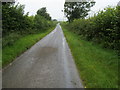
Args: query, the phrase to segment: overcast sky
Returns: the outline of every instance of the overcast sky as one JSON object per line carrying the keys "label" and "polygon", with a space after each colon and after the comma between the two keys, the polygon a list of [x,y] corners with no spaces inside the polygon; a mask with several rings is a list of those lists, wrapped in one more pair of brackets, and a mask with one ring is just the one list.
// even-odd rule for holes
{"label": "overcast sky", "polygon": [[[64,14],[61,10],[65,9],[64,8],[64,4],[65,0],[15,0],[21,4],[24,4],[25,6],[25,13],[28,12],[29,12],[29,15],[35,15],[38,9],[44,7],[46,7],[48,12],[52,18],[52,19],[63,20],[64,18]],[[100,10],[102,10],[109,5],[112,6],[116,6],[117,4],[120,0],[95,0],[96,2],[95,6],[91,8],[93,9],[91,9],[92,11],[91,10],[90,15],[93,15],[93,13],[98,12]]]}

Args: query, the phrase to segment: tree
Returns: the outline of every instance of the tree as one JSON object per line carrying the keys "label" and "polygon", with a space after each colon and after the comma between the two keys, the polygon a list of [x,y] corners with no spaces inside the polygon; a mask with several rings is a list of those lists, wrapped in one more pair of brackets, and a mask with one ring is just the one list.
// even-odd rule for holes
{"label": "tree", "polygon": [[17,5],[7,3],[7,4],[2,5],[2,15],[3,29],[3,35],[8,32],[13,31],[20,30],[21,29],[25,29],[24,25],[25,27],[25,25],[23,21],[25,20],[24,13],[24,5],[17,4]]}
{"label": "tree", "polygon": [[5,3],[7,4],[3,4],[2,7],[2,26],[3,30],[2,28],[3,37],[10,33],[15,32],[22,32],[20,33],[27,32],[25,31],[30,29],[28,28],[33,28],[33,19],[29,18],[28,14],[30,13],[25,14],[24,12],[24,8],[25,6],[18,3],[16,6],[14,3]]}
{"label": "tree", "polygon": [[57,19],[53,19],[53,21],[57,21]]}
{"label": "tree", "polygon": [[42,16],[48,20],[51,20],[51,18],[49,14],[47,12],[46,7],[42,7],[44,8],[39,9],[37,12],[38,15]]}
{"label": "tree", "polygon": [[89,2],[65,2],[64,7],[64,11],[65,15],[68,19],[69,22],[73,21],[75,19],[84,18],[89,14],[87,13],[91,10],[89,9],[95,5],[95,2],[91,1],[87,1]]}

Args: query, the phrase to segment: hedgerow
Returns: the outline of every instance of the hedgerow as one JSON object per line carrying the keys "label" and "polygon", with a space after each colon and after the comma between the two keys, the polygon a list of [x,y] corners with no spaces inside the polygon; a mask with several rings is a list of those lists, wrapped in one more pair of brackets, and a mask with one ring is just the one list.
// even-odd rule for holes
{"label": "hedgerow", "polygon": [[77,19],[70,23],[68,23],[66,24],[67,28],[75,33],[81,35],[79,36],[85,37],[83,38],[89,41],[92,41],[99,44],[105,48],[113,49],[117,51],[119,55],[120,51],[120,7],[118,6],[116,7],[108,7],[103,10],[99,12],[95,15],[94,16],[87,19]]}
{"label": "hedgerow", "polygon": [[[24,7],[26,6],[19,4],[15,5],[17,4],[8,3],[4,3],[3,5],[2,3],[2,35],[3,39],[2,44],[3,49],[4,47],[12,45],[14,42],[20,38],[29,34],[33,34],[42,32],[50,28],[55,25],[53,21],[52,22],[51,18],[47,12],[42,13],[48,14],[47,15],[45,19],[45,17],[40,15],[36,12],[36,15],[32,16],[29,16],[29,11],[28,13],[24,13]],[[38,11],[41,10],[40,8]],[[50,18],[51,19],[48,19],[46,18]],[[45,7],[44,9],[46,9]]]}

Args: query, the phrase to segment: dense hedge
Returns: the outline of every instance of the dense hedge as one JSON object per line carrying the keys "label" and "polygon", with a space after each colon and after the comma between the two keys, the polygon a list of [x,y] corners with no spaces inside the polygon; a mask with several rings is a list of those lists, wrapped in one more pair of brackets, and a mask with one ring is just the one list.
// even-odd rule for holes
{"label": "dense hedge", "polygon": [[[6,3],[2,5],[2,32],[3,36],[2,34],[3,39],[2,44],[3,44],[3,48],[8,45],[11,45],[17,40],[21,37],[22,37],[28,34],[33,34],[43,32],[51,27],[55,25],[56,24],[52,21],[50,20],[52,19],[49,20],[46,18],[37,14],[37,11],[35,16],[29,16],[29,11],[28,13],[24,13],[24,8],[25,6],[20,4],[14,5],[16,4]],[[44,13],[47,14],[47,12]]]}
{"label": "dense hedge", "polygon": [[79,19],[75,20],[71,23],[67,23],[67,25],[66,26],[72,31],[82,36],[86,39],[90,41],[94,41],[94,42],[102,45],[103,47],[112,49],[116,50],[120,52],[120,7],[116,6],[118,7],[113,8],[109,7],[105,9],[104,10],[99,12],[98,14],[94,15],[94,17],[91,17],[87,19]]}
{"label": "dense hedge", "polygon": [[24,33],[27,32],[27,33],[32,31],[26,31],[29,30],[37,29],[39,30],[44,29],[44,27],[48,28],[49,27],[53,24],[50,23],[50,20],[45,19],[44,17],[37,14],[34,16],[28,16],[29,13],[26,13],[25,15],[24,10],[24,5],[17,4],[17,5],[6,3],[7,4],[3,4],[2,7],[2,13],[3,29],[3,36],[7,35],[9,32],[14,32],[18,31],[23,33],[24,31]]}

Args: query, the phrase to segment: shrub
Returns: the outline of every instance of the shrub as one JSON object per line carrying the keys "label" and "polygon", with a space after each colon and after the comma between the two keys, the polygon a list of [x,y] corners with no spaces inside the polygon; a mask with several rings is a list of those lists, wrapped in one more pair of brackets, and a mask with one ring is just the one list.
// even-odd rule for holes
{"label": "shrub", "polygon": [[108,48],[113,49],[119,51],[120,51],[120,34],[119,36],[120,32],[120,7],[118,6],[113,8],[111,7],[106,8],[102,11],[98,12],[99,13],[93,16],[95,17],[91,17],[87,19],[79,19],[72,21],[74,22],[68,23],[66,25],[67,29],[68,28],[75,33],[80,35],[86,39],[86,40],[90,40],[96,43],[101,44],[104,48]]}

